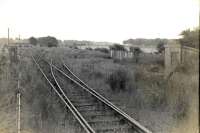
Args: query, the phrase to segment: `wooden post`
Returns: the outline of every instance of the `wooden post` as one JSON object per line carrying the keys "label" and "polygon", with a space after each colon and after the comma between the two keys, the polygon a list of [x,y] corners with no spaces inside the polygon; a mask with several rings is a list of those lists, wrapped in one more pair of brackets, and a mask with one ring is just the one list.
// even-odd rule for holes
{"label": "wooden post", "polygon": [[20,100],[21,96],[21,95],[18,91],[17,96],[18,101],[17,99],[18,102],[18,106],[17,117],[17,133],[20,133],[21,131],[20,118],[21,118],[20,114],[21,116],[20,112],[21,114],[21,107],[20,109],[21,103],[21,98]]}
{"label": "wooden post", "polygon": [[18,94],[17,92],[18,106],[18,110],[17,125],[17,133],[21,133],[21,92],[20,94],[21,90],[20,83],[21,78],[20,65],[20,57],[18,47],[16,47],[15,55],[16,54],[15,56],[17,57],[14,59],[19,60],[17,62],[18,68],[17,72],[18,70],[18,75],[17,88]]}

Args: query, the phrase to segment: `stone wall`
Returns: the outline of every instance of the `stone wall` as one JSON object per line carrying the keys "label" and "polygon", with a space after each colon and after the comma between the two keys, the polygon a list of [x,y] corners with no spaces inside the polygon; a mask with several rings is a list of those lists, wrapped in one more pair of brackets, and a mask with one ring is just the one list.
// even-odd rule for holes
{"label": "stone wall", "polygon": [[166,74],[164,75],[167,75],[173,71],[176,67],[176,66],[180,64],[181,60],[181,45],[175,41],[169,41],[165,47],[165,72]]}
{"label": "stone wall", "polygon": [[197,72],[199,69],[199,50],[197,49],[184,46],[181,48],[181,64],[182,64],[187,67],[187,68],[192,70],[193,71]]}
{"label": "stone wall", "polygon": [[195,70],[198,71],[199,61],[199,50],[197,49],[192,48],[188,47],[182,46],[176,41],[169,41],[165,47],[165,74],[166,76],[173,72],[176,67],[180,65],[186,66],[187,69]]}

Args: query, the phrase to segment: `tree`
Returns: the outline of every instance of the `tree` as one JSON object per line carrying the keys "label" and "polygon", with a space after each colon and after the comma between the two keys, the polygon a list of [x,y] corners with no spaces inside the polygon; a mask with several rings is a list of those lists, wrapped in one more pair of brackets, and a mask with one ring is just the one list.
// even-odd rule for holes
{"label": "tree", "polygon": [[33,45],[37,45],[37,41],[38,42],[36,38],[34,37],[30,37],[29,39],[29,43]]}
{"label": "tree", "polygon": [[98,51],[105,53],[109,53],[109,50],[106,48],[96,48],[93,50]]}
{"label": "tree", "polygon": [[159,53],[161,53],[165,50],[164,43],[163,41],[160,41],[157,46],[157,49]]}
{"label": "tree", "polygon": [[109,86],[110,86],[111,90],[116,91],[121,91],[119,90],[125,91],[127,87],[127,84],[130,78],[126,70],[124,69],[119,69],[115,70],[108,78],[107,81],[106,81]]}
{"label": "tree", "polygon": [[38,40],[38,44],[39,42],[40,46],[55,47],[59,46],[58,45],[58,40],[54,37],[48,36],[46,37],[40,37]]}
{"label": "tree", "polygon": [[199,50],[199,28],[195,28],[194,30],[187,29],[187,30],[182,31],[180,35],[183,37],[180,39],[179,38],[179,42],[182,44],[180,45],[192,47],[194,48],[198,48]]}
{"label": "tree", "polygon": [[126,50],[123,45],[117,44],[112,44],[114,45],[110,46],[110,49],[113,50],[120,50],[125,51]]}
{"label": "tree", "polygon": [[135,59],[136,64],[137,63],[139,59],[139,54],[143,51],[138,47],[130,47],[130,51],[133,52],[134,57]]}

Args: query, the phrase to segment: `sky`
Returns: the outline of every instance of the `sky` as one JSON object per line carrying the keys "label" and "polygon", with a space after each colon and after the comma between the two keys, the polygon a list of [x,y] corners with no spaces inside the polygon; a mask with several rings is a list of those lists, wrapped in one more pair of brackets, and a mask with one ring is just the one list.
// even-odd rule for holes
{"label": "sky", "polygon": [[85,40],[98,41],[121,42],[124,40],[131,38],[177,38],[181,31],[189,28],[193,28],[199,26],[199,0],[0,0],[0,37],[7,37],[7,29],[10,28],[10,37],[15,38],[19,36],[22,38],[27,38],[31,36],[37,37],[46,36],[54,36],[59,39],[64,40]]}

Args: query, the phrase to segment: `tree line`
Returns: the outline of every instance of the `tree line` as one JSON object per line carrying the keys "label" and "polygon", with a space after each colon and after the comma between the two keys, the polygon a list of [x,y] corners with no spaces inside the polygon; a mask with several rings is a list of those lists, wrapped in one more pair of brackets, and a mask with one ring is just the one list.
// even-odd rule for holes
{"label": "tree line", "polygon": [[[192,30],[188,29],[183,31],[180,33],[181,37],[180,39],[177,39],[180,43],[183,46],[187,46],[200,49],[199,48],[199,27]],[[157,48],[158,52],[162,52],[164,50],[164,46],[168,41],[168,39],[164,39],[158,38],[154,39],[136,38],[138,39],[131,39],[125,40],[124,39],[123,44],[132,44],[137,46],[141,45],[148,46],[154,46]],[[28,39],[30,44],[34,45],[34,46],[38,45],[40,46],[53,47],[57,47],[59,43],[59,42],[56,38],[51,36],[46,36],[48,37],[38,37],[40,38],[31,37]],[[119,44],[115,44],[109,49],[118,50],[125,50],[124,46]],[[80,41],[80,43],[85,44],[90,43],[89,41]]]}
{"label": "tree line", "polygon": [[179,42],[182,44],[180,45],[187,46],[199,49],[199,32],[200,30],[198,26],[197,28],[196,28],[192,30],[189,29],[182,31],[180,35],[183,37],[180,39],[179,38]]}
{"label": "tree line", "polygon": [[49,36],[45,37],[38,37],[40,38],[30,37],[29,39],[29,43],[35,46],[37,45],[41,46],[50,47],[57,47],[58,45],[58,41],[55,37]]}
{"label": "tree line", "polygon": [[[200,31],[199,27],[197,27],[191,30],[192,29],[189,29],[183,30],[180,34],[181,38],[176,40],[183,46],[186,46],[199,49],[199,31]],[[156,46],[158,51],[158,52],[162,52],[164,49],[164,45],[167,44],[167,43],[169,39],[162,39],[158,38],[154,39],[137,38],[135,39],[131,39],[125,40],[124,39],[123,44],[131,44],[136,45],[140,46],[138,45],[151,46]]]}

